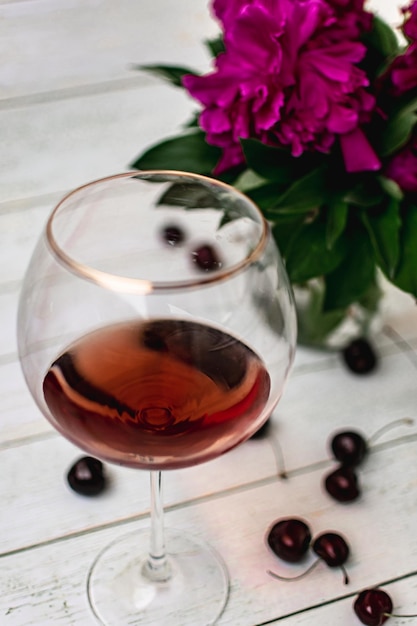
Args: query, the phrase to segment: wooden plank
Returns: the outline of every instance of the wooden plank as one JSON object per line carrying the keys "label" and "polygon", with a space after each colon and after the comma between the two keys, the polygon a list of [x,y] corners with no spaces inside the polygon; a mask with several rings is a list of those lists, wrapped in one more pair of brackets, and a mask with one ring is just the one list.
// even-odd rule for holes
{"label": "wooden plank", "polygon": [[176,134],[191,115],[191,105],[184,92],[159,83],[151,88],[138,88],[35,105],[0,112],[0,134],[2,138],[2,151],[0,158],[2,173],[0,184],[1,198],[10,201],[45,194],[61,194],[93,179],[127,170],[131,162],[145,147],[163,137]]}
{"label": "wooden plank", "polygon": [[0,212],[0,229],[1,235],[0,258],[0,294],[13,294],[17,297],[22,279],[30,260],[32,253],[49,214],[62,194],[57,194],[52,200],[39,202],[35,199],[30,199],[22,205],[18,203],[11,203],[6,205],[12,210]]}
{"label": "wooden plank", "polygon": [[22,439],[26,441],[28,437],[38,436],[51,431],[49,424],[39,411],[26,386],[24,381],[19,362],[16,357],[12,362],[0,364],[0,400],[2,408],[2,416],[0,422],[0,448],[5,448]]}
{"label": "wooden plank", "polygon": [[31,0],[33,1],[0,3],[0,18],[2,25],[2,36],[0,42],[0,56],[2,60],[0,71],[1,98],[7,106],[14,104],[14,99],[34,94],[58,93],[104,83],[112,90],[137,82],[150,84],[148,79],[132,71],[132,65],[158,63],[188,65],[202,70],[208,67],[209,57],[203,41],[218,30],[208,11],[206,0],[178,0],[174,3],[157,0],[149,2],[126,0],[62,0],[58,4],[52,0]]}

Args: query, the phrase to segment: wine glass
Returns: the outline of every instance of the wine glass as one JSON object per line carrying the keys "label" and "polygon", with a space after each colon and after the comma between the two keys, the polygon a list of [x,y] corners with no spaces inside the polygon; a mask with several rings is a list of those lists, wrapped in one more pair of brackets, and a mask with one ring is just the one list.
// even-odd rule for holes
{"label": "wine glass", "polygon": [[107,462],[151,471],[151,533],[133,532],[107,545],[95,560],[88,575],[88,598],[93,612],[102,624],[154,624],[203,625],[215,623],[227,601],[229,583],[227,570],[220,556],[205,542],[189,534],[163,528],[162,471],[188,467],[216,458],[249,438],[267,420],[281,396],[293,360],[296,336],[296,323],[290,285],[267,224],[254,204],[237,190],[221,182],[190,173],[170,171],[134,171],[98,180],[69,193],[53,210],[28,267],[20,297],[18,316],[18,341],[20,361],[28,387],[43,414],[62,435],[89,454]]}

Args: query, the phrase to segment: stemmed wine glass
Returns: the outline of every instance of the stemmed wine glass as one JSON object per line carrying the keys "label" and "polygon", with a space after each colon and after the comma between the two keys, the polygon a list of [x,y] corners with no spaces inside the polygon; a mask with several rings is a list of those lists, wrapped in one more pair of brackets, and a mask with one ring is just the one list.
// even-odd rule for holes
{"label": "stemmed wine glass", "polygon": [[30,262],[21,292],[18,316],[19,357],[28,387],[43,414],[62,435],[89,454],[107,462],[151,471],[151,528],[145,542],[140,531],[118,538],[98,555],[88,575],[88,598],[93,612],[102,624],[177,624],[181,626],[213,624],[225,608],[229,584],[227,570],[220,556],[198,537],[163,528],[162,471],[188,467],[216,458],[249,438],[267,420],[281,396],[293,360],[296,334],[294,306],[286,273],[264,218],[254,204],[237,190],[218,181],[185,172],[163,171],[134,171],[98,180],[69,193],[52,212]]}

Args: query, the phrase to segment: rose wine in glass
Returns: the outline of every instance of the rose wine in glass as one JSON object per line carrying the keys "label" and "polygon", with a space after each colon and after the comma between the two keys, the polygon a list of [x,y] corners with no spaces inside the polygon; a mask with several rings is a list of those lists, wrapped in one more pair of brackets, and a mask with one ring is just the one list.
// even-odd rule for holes
{"label": "rose wine in glass", "polygon": [[18,339],[21,364],[30,391],[45,416],[60,433],[84,451],[108,462],[151,472],[151,527],[149,533],[137,531],[115,539],[98,554],[88,574],[88,599],[93,612],[101,624],[166,624],[183,626],[215,623],[225,607],[229,586],[227,569],[218,553],[199,537],[164,528],[162,497],[162,471],[188,467],[214,459],[249,438],[270,416],[284,389],[293,359],[296,335],[294,306],[287,276],[265,220],[250,200],[233,188],[218,181],[185,172],[157,171],[125,173],[87,184],[66,196],[52,212],[27,271],[19,302]]}

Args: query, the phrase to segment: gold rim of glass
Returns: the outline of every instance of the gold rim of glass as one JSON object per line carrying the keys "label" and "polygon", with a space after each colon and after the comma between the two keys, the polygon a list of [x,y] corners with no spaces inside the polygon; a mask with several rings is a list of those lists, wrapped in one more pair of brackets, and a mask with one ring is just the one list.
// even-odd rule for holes
{"label": "gold rim of glass", "polygon": [[[244,194],[235,188],[221,181],[197,174],[175,170],[137,170],[100,178],[80,186],[64,196],[53,210],[46,224],[46,236],[47,242],[55,258],[71,272],[86,280],[113,291],[135,293],[143,295],[151,292],[186,289],[207,285],[225,280],[241,271],[259,258],[265,248],[268,230],[267,222],[258,207]],[[175,280],[167,282],[125,277],[100,270],[80,262],[73,258],[65,252],[58,243],[53,233],[53,224],[55,216],[63,204],[74,195],[83,190],[98,184],[124,178],[159,176],[167,176],[193,179],[197,181],[204,181],[241,197],[247,204],[251,206],[259,218],[262,229],[258,243],[244,259],[228,268],[218,270],[215,274],[206,274],[198,278],[183,280]]]}

